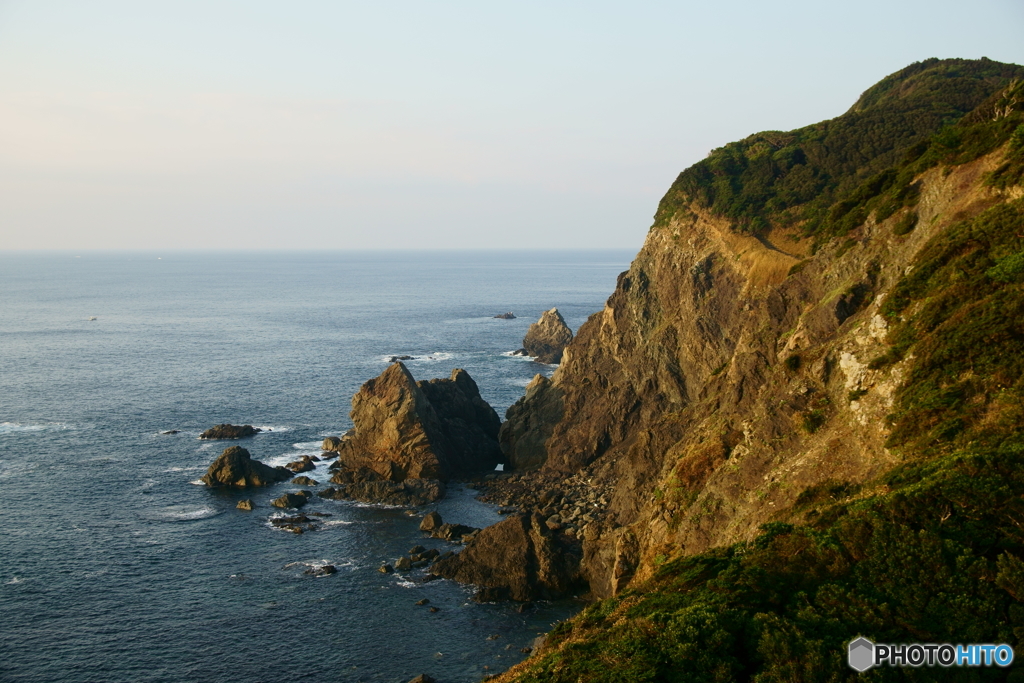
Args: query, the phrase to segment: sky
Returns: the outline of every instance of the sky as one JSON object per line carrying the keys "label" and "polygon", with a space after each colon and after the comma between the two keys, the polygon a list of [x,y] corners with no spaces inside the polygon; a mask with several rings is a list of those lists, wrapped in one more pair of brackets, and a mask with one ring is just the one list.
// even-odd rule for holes
{"label": "sky", "polygon": [[933,57],[982,57],[1024,65],[1024,3],[1020,0],[931,0],[652,2],[524,2],[183,0],[173,2],[0,0],[0,249],[257,250],[583,248],[640,248],[660,199],[680,171],[705,157],[710,150],[762,130],[789,130],[842,114],[871,84],[915,61]]}

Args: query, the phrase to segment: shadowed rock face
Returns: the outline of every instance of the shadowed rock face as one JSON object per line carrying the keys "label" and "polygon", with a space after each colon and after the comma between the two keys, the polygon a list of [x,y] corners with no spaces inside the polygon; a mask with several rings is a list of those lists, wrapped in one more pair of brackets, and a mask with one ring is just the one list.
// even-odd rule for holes
{"label": "shadowed rock face", "polygon": [[580,559],[573,546],[562,542],[545,524],[539,515],[515,515],[480,531],[463,552],[434,564],[430,572],[443,577],[489,589],[494,596],[506,596],[519,601],[557,598],[565,595],[577,585]]}
{"label": "shadowed rock face", "polygon": [[506,460],[513,470],[528,470],[538,468],[544,464],[547,455],[545,444],[550,437],[555,426],[561,418],[563,409],[562,390],[554,386],[550,380],[538,373],[526,388],[525,395],[506,411],[506,420],[499,432],[499,443]]}
{"label": "shadowed rock face", "polygon": [[[447,481],[452,477],[492,470],[502,459],[496,436],[501,422],[493,409],[481,398],[476,384],[465,370],[455,369],[450,378],[416,382],[403,364],[399,362],[392,365],[379,376],[366,382],[353,398],[351,416],[355,428],[342,437],[325,439],[323,449],[338,452],[342,470],[357,472],[361,469],[371,470],[385,482],[401,482],[409,479]],[[444,490],[442,486],[426,488],[442,495]],[[356,484],[340,479],[331,479],[336,484]]]}
{"label": "shadowed rock face", "polygon": [[543,312],[539,321],[531,325],[523,341],[523,346],[529,355],[536,357],[538,362],[549,364],[556,364],[561,361],[563,349],[572,341],[573,334],[556,308]]}
{"label": "shadowed rock face", "polygon": [[274,468],[252,459],[248,451],[238,446],[233,446],[224,450],[212,464],[201,480],[206,484],[213,487],[225,486],[238,487],[267,486],[274,483],[290,479],[294,473],[282,467]]}

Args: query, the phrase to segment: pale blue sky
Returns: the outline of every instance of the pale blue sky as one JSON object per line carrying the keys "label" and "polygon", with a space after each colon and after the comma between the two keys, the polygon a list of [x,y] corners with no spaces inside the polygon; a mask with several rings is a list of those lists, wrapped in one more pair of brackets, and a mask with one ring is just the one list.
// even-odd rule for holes
{"label": "pale blue sky", "polygon": [[138,2],[0,2],[0,249],[205,249],[242,247],[260,249],[578,247],[640,247],[660,197],[678,173],[716,147],[762,129],[792,129],[840,114],[869,86],[904,65],[930,57],[979,57],[1024,64],[1024,4],[1023,0],[807,2],[387,2]]}

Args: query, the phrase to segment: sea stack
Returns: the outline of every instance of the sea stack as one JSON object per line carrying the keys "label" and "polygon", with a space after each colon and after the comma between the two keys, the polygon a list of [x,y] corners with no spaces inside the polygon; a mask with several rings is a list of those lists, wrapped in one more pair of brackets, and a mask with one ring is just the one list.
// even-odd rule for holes
{"label": "sea stack", "polygon": [[543,313],[538,322],[531,325],[523,341],[523,347],[528,355],[535,357],[538,362],[549,364],[557,364],[561,361],[564,349],[572,340],[573,334],[556,307]]}
{"label": "sea stack", "polygon": [[[497,437],[500,421],[494,410],[481,398],[476,384],[465,370],[455,369],[449,378],[417,382],[400,361],[363,385],[353,398],[351,416],[355,428],[342,437],[325,439],[323,449],[338,452],[340,467],[332,482],[344,486],[359,484],[377,477],[360,475],[353,480],[353,473],[370,471],[384,482],[407,482],[414,480],[444,482],[455,476],[466,476],[492,470],[502,459]],[[444,487],[438,486],[435,496],[443,496]]]}

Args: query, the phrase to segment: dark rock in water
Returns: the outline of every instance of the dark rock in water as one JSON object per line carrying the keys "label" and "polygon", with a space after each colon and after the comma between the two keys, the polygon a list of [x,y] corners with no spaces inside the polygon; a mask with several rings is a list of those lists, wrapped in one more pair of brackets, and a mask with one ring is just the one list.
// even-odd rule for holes
{"label": "dark rock in water", "polygon": [[250,437],[260,432],[262,430],[251,425],[233,425],[225,423],[217,425],[204,431],[199,438],[212,440],[219,439],[234,439]]}
{"label": "dark rock in water", "polygon": [[478,531],[476,528],[459,524],[444,523],[431,533],[432,537],[454,542],[459,542],[466,536]]}
{"label": "dark rock in water", "polygon": [[486,587],[480,589],[472,596],[472,600],[479,603],[488,603],[501,602],[509,600],[511,596],[510,589],[505,586],[492,588]]}
{"label": "dark rock in water", "polygon": [[395,571],[393,567],[389,564],[384,564],[377,570],[380,572],[386,574],[390,574]]}
{"label": "dark rock in water", "polygon": [[444,484],[436,480],[408,479],[400,482],[386,481],[377,481],[347,484],[322,490],[318,495],[323,498],[338,500],[354,500],[364,502],[400,506],[415,506],[424,505],[442,498],[445,490]]}
{"label": "dark rock in water", "polygon": [[311,575],[317,577],[335,574],[337,571],[336,566],[329,564],[321,566],[312,567],[304,571],[304,574]]}
{"label": "dark rock in water", "polygon": [[180,430],[172,429],[174,430],[169,430],[161,432],[161,434],[166,435],[174,435],[180,433]]}
{"label": "dark rock in water", "polygon": [[443,578],[433,574],[428,574],[422,578],[421,583],[428,583]]}
{"label": "dark rock in water", "polygon": [[510,311],[504,313],[493,316],[496,319],[514,319],[517,317]]}
{"label": "dark rock in water", "polygon": [[359,471],[364,468],[374,471],[384,481],[401,482],[413,479],[447,481],[450,477],[492,471],[501,458],[496,436],[501,422],[493,409],[481,398],[476,384],[465,370],[455,369],[450,378],[416,382],[401,362],[392,365],[378,377],[365,383],[353,398],[351,415],[355,428],[342,437],[325,439],[322,448],[337,452],[345,470]]}
{"label": "dark rock in water", "polygon": [[291,480],[292,484],[307,486],[318,486],[320,483],[306,476],[299,476]]}
{"label": "dark rock in water", "polygon": [[553,533],[539,515],[528,516],[519,514],[508,518],[479,532],[474,540],[459,554],[434,563],[431,572],[446,578],[490,589],[506,588],[511,599],[521,601],[562,598],[580,582],[580,552],[578,546],[561,541],[561,536]]}
{"label": "dark rock in water", "polygon": [[426,550],[423,545],[417,545],[410,549],[409,554],[412,555],[416,555],[422,553]]}
{"label": "dark rock in water", "polygon": [[299,460],[288,463],[285,467],[294,473],[298,474],[298,473],[310,471],[315,469],[315,462],[308,456],[304,456]]}
{"label": "dark rock in water", "polygon": [[442,522],[442,519],[439,513],[435,511],[431,511],[425,515],[419,527],[420,530],[429,532],[434,530],[441,526]]}
{"label": "dark rock in water", "polygon": [[271,501],[272,506],[280,508],[300,508],[307,504],[308,500],[306,496],[294,493],[287,493]]}
{"label": "dark rock in water", "polygon": [[291,478],[292,472],[284,468],[274,468],[252,459],[249,453],[246,449],[237,446],[233,446],[224,450],[222,454],[212,463],[207,473],[201,480],[206,484],[213,487],[222,486],[242,487],[259,486],[265,486]]}
{"label": "dark rock in water", "polygon": [[547,364],[556,364],[561,362],[563,351],[573,338],[572,332],[556,308],[543,312],[539,321],[531,325],[523,341],[523,348],[539,362]]}
{"label": "dark rock in water", "polygon": [[396,561],[395,566],[396,571],[408,571],[412,569],[412,562],[409,558],[405,557],[401,557]]}
{"label": "dark rock in water", "polygon": [[525,348],[521,348],[511,353],[514,356],[520,356],[525,357],[530,355]]}
{"label": "dark rock in water", "polygon": [[416,606],[421,606],[429,604],[429,599],[425,598],[423,598],[415,603]]}
{"label": "dark rock in water", "polygon": [[[426,674],[422,674],[412,679],[407,683],[437,683],[435,679],[430,676]],[[435,607],[430,611],[437,611]]]}
{"label": "dark rock in water", "polygon": [[245,499],[238,502],[236,506],[237,509],[248,511],[252,511],[255,507],[253,501],[250,499]]}
{"label": "dark rock in water", "polygon": [[439,556],[441,552],[436,549],[431,549],[420,553],[418,557],[422,560],[431,560]]}
{"label": "dark rock in water", "polygon": [[499,431],[499,441],[505,458],[511,468],[518,471],[536,469],[543,465],[547,456],[546,445],[564,412],[563,392],[553,384],[551,380],[538,373],[527,386],[524,395],[506,411],[506,420]]}
{"label": "dark rock in water", "polygon": [[409,355],[401,355],[399,356],[391,356],[389,360],[390,363],[394,363],[399,361],[412,360],[415,358]]}
{"label": "dark rock in water", "polygon": [[432,606],[427,610],[431,613],[436,613],[440,611],[440,608],[439,608],[435,606]]}

